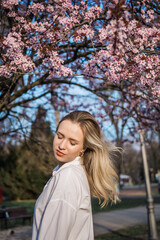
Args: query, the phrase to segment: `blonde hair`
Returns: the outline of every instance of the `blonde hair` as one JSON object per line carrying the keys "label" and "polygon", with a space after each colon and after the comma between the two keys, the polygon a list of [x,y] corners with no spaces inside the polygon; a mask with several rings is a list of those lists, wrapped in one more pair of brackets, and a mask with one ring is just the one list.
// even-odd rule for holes
{"label": "blonde hair", "polygon": [[[85,111],[74,111],[65,116],[59,123],[57,127],[57,130],[61,122],[65,120],[69,120],[80,125],[84,135],[84,147],[85,151],[83,157],[83,163],[85,167],[86,172],[90,188],[91,195],[99,199],[99,203],[101,203],[101,206],[104,207],[108,201],[115,202],[118,198],[116,188],[116,184],[118,181],[118,176],[115,170],[112,159],[114,151],[118,149],[110,144],[106,143],[103,139],[102,134],[99,125],[93,116],[89,113]],[[100,202],[103,197],[103,203]]]}

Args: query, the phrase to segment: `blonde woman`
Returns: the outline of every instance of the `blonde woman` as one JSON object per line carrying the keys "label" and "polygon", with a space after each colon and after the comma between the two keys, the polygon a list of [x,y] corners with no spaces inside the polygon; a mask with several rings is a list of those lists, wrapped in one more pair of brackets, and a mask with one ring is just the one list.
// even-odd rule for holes
{"label": "blonde woman", "polygon": [[36,203],[35,208],[33,226],[32,240],[94,240],[91,201],[91,196],[98,197],[100,203],[103,198],[102,207],[109,201],[116,202],[117,196],[115,185],[117,180],[117,176],[111,159],[111,155],[114,150],[113,148],[107,147],[102,138],[102,134],[99,125],[93,116],[89,113],[85,111],[74,111],[65,116],[58,125],[53,143],[54,154],[59,164],[53,171],[52,177],[45,186]]}

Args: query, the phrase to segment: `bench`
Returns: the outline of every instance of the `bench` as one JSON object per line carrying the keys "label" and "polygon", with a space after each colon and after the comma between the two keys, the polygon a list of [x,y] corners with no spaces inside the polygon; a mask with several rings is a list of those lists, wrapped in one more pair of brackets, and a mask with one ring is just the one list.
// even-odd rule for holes
{"label": "bench", "polygon": [[8,223],[13,220],[22,219],[23,221],[23,225],[25,222],[25,220],[29,220],[30,224],[31,223],[32,215],[27,213],[26,208],[27,207],[9,207],[11,208],[6,208],[0,209],[0,218],[4,221],[5,225],[5,228],[8,228]]}

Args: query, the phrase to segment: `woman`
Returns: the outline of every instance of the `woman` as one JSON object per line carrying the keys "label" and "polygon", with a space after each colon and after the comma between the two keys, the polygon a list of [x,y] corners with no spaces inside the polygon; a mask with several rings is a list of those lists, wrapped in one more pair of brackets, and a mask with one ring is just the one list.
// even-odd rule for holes
{"label": "woman", "polygon": [[91,201],[90,195],[98,198],[101,203],[102,197],[104,200],[101,206],[103,206],[110,200],[115,202],[117,198],[115,184],[117,180],[117,175],[114,169],[110,156],[115,149],[106,146],[102,138],[100,127],[94,117],[89,113],[85,111],[75,111],[70,113],[62,119],[58,125],[54,139],[53,144],[54,155],[59,162],[59,165],[54,170],[51,178],[46,185],[36,203],[34,216],[33,227],[32,240],[94,240]]}

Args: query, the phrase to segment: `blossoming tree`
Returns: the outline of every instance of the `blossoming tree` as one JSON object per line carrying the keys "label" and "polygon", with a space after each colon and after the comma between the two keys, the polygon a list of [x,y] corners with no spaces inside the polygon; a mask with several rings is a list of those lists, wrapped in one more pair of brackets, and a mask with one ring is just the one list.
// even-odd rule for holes
{"label": "blossoming tree", "polygon": [[[125,118],[131,117],[140,123],[141,127],[154,127],[159,131],[160,113],[160,108],[159,104],[160,94],[160,83],[159,79],[160,67],[160,31],[159,14],[160,8],[157,0],[144,0],[140,1],[134,0],[104,0],[84,1],[58,0],[54,1],[6,0],[1,0],[0,41],[0,103],[1,121],[11,117],[17,116],[15,112],[15,107],[26,107],[29,103],[46,96],[51,102],[58,103],[58,96],[63,93],[65,94],[71,85],[77,85],[99,96],[106,104],[106,112],[109,112],[116,107],[120,117]],[[84,80],[82,84],[79,80],[80,76]],[[110,94],[111,89],[114,94]],[[124,104],[119,104],[123,101]]]}

